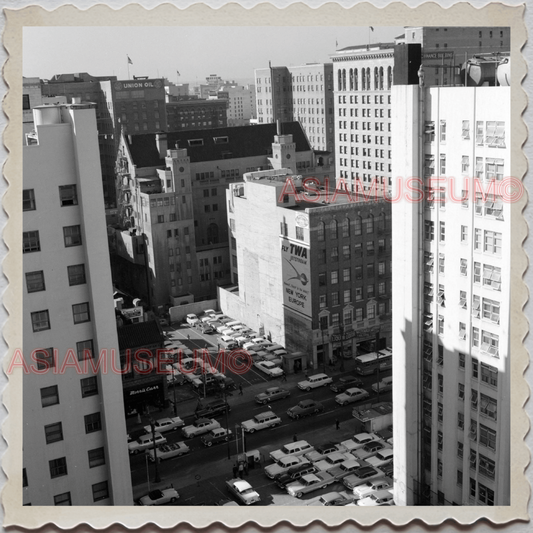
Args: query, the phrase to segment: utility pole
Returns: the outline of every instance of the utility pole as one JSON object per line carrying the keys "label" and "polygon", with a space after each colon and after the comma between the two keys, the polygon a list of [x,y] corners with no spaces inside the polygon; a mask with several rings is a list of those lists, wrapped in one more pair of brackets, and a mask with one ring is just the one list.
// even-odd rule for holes
{"label": "utility pole", "polygon": [[154,483],[159,483],[161,480],[159,474],[157,451],[157,449],[155,435],[155,422],[153,418],[151,418],[150,421],[151,433],[152,431],[153,447],[154,454],[155,470]]}

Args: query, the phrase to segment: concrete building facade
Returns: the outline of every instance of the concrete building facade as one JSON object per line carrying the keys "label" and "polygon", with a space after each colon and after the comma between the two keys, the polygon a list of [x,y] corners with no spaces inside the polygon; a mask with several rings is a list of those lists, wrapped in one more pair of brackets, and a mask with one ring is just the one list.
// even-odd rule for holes
{"label": "concrete building facade", "polygon": [[251,120],[256,119],[256,94],[254,85],[241,86],[234,83],[227,83],[218,90],[217,99],[228,100],[227,115],[227,125],[231,127],[249,125]]}
{"label": "concrete building facade", "polygon": [[28,366],[35,365],[39,371],[23,375],[23,505],[132,505],[132,494],[120,373],[112,370],[120,368],[110,268],[105,223],[104,197],[102,191],[96,115],[93,103],[36,107],[34,111],[35,133],[28,134],[23,151],[24,172],[23,183],[23,322],[24,356]]}
{"label": "concrete building facade", "polygon": [[331,154],[335,151],[333,91],[333,65],[329,63],[289,67],[281,66],[255,69],[255,80],[257,100],[257,119],[259,124],[280,121],[281,123],[297,120],[301,123],[312,147],[316,151]]}
{"label": "concrete building facade", "polygon": [[228,102],[221,100],[212,100],[187,97],[180,97],[175,100],[166,103],[167,130],[173,132],[189,130],[208,129],[218,128],[227,126],[227,112]]}
{"label": "concrete building facade", "polygon": [[[502,195],[501,185],[510,173],[510,87],[445,87],[427,88],[407,84],[392,86],[393,177],[393,195],[402,199],[393,203],[393,266],[394,432],[395,500],[397,505],[508,505],[510,501],[510,306],[509,278],[511,255],[510,229],[511,205]],[[405,178],[419,176],[424,201],[409,201],[405,194]]]}

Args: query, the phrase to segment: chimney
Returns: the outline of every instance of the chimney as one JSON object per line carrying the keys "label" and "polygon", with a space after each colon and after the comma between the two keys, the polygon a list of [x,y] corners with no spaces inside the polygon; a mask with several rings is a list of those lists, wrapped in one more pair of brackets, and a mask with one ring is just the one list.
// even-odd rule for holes
{"label": "chimney", "polygon": [[165,158],[167,154],[167,135],[164,133],[157,133],[156,136],[156,143],[159,153],[161,159]]}

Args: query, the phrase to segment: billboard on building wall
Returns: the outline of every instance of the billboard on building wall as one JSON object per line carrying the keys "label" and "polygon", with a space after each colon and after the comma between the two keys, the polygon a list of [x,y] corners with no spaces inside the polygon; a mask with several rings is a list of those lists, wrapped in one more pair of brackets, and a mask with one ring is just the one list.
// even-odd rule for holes
{"label": "billboard on building wall", "polygon": [[311,318],[312,311],[311,292],[310,257],[310,248],[301,242],[295,242],[283,237],[281,243],[283,302],[285,307],[289,308],[306,317]]}

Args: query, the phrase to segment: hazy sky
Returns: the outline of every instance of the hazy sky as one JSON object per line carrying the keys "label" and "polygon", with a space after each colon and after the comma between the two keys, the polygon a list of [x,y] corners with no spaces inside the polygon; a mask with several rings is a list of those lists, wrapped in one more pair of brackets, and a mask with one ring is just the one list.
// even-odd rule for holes
{"label": "hazy sky", "polygon": [[[54,74],[84,72],[94,75],[115,75],[120,79],[128,79],[128,73],[126,55],[130,57],[133,64],[129,65],[130,76],[168,77],[173,82],[205,83],[206,75],[216,74],[226,80],[253,80],[254,68],[267,67],[270,59],[273,65],[296,66],[311,62],[328,62],[330,54],[335,52],[337,42],[339,48],[360,44],[372,43],[381,42],[392,42],[395,37],[403,33],[403,27],[375,27],[373,32],[367,27],[303,27],[249,27],[164,27],[25,27],[23,35],[23,76],[50,79]],[[182,75],[177,79],[176,70]]]}

